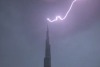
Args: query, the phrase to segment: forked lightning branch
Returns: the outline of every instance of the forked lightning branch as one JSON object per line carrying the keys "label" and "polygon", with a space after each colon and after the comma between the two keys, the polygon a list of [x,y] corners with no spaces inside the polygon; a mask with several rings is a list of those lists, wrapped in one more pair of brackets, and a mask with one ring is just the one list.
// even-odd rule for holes
{"label": "forked lightning branch", "polygon": [[71,5],[63,18],[60,16],[56,16],[55,19],[51,20],[53,19],[48,18],[46,19],[50,22],[54,22],[58,20],[62,20],[66,19],[71,10],[73,6],[76,1],[77,0],[74,0],[71,4]]}

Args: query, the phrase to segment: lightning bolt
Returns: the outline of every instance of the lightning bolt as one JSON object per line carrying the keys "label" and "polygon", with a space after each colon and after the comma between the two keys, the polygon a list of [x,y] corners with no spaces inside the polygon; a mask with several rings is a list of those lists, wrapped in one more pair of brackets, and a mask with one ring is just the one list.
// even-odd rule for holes
{"label": "lightning bolt", "polygon": [[71,5],[63,18],[60,16],[55,16],[57,17],[53,20],[52,20],[48,18],[46,19],[50,22],[54,22],[58,20],[58,19],[62,20],[66,19],[66,18],[71,10],[73,6],[76,1],[77,0],[74,0],[71,4]]}

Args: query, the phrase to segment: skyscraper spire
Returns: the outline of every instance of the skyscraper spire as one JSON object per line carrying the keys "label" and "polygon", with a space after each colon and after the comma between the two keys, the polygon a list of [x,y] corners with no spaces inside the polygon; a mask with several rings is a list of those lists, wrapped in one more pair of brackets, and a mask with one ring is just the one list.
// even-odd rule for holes
{"label": "skyscraper spire", "polygon": [[48,25],[47,23],[47,27],[46,36],[46,43],[45,54],[44,63],[44,67],[51,67],[51,53],[50,49],[49,36],[49,30]]}

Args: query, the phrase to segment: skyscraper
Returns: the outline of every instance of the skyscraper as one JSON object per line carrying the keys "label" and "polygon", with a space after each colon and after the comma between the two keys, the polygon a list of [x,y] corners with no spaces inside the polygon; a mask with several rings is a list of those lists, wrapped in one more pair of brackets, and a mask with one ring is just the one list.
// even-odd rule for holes
{"label": "skyscraper", "polygon": [[45,54],[44,63],[44,67],[51,67],[51,53],[50,49],[49,36],[49,31],[48,26],[47,24],[47,28],[46,37],[46,41]]}

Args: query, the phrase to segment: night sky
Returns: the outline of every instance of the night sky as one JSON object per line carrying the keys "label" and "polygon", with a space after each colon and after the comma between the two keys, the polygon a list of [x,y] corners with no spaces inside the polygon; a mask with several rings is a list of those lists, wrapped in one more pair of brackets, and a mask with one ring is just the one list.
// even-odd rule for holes
{"label": "night sky", "polygon": [[51,66],[54,67],[100,67],[100,0],[77,0],[67,18],[63,21],[58,21],[54,23],[50,23],[45,19],[48,17],[52,18],[51,19],[55,18],[55,16],[59,14],[59,15],[64,16],[70,5],[73,0],[0,0],[0,67],[43,67],[44,61],[45,50],[46,30],[46,26],[47,22],[49,26],[49,30],[51,49]]}

